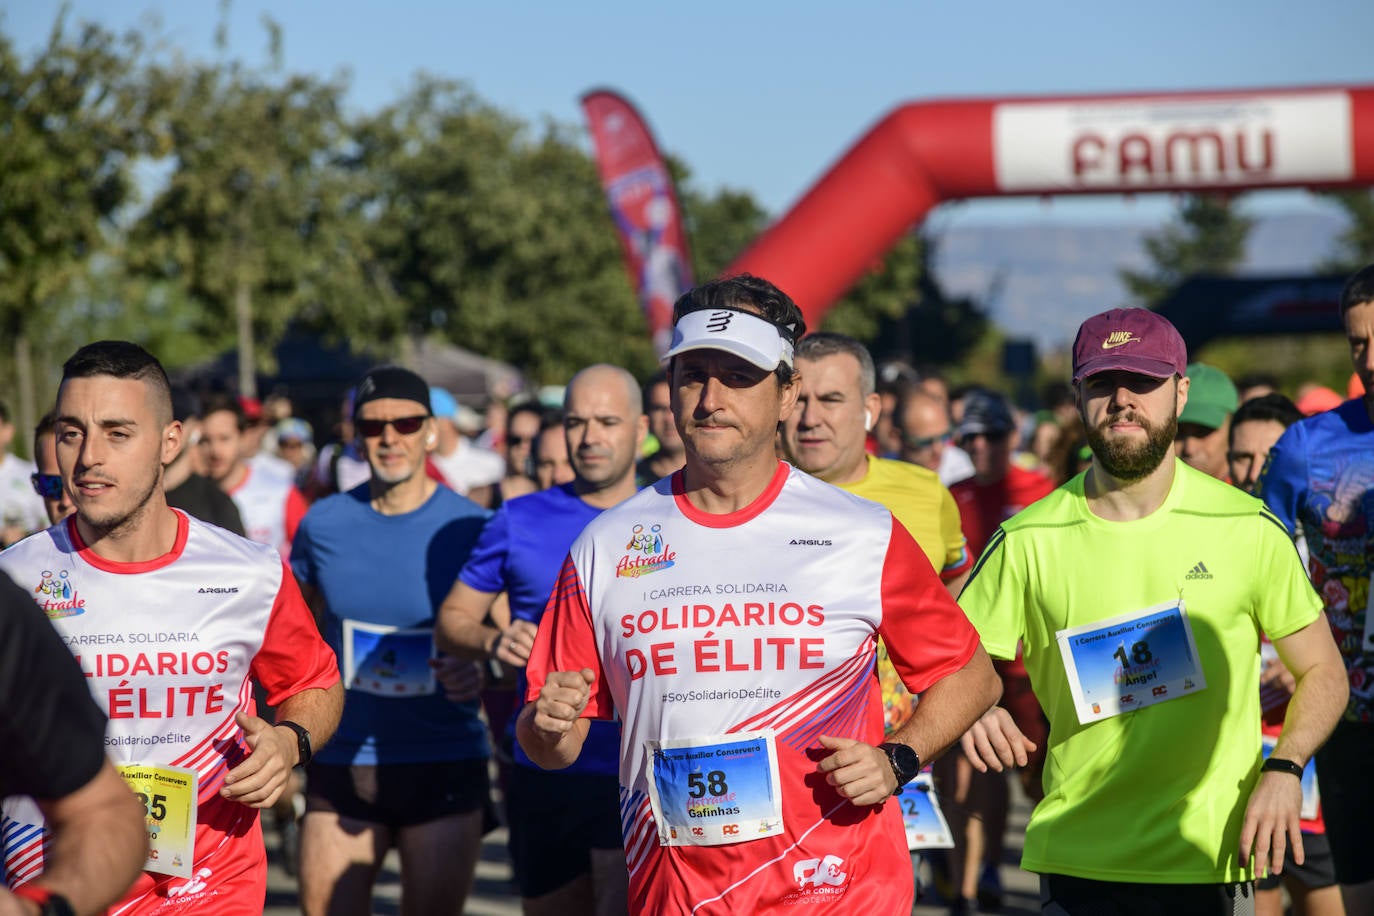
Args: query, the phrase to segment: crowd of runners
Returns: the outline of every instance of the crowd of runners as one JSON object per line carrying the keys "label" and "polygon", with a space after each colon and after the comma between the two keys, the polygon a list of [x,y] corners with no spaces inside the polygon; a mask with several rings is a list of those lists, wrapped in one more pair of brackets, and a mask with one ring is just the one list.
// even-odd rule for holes
{"label": "crowd of runners", "polygon": [[280,830],[304,914],[368,914],[384,857],[399,854],[403,914],[463,913],[485,834],[506,825],[515,890],[525,914],[834,912],[906,915],[918,895],[955,913],[996,912],[1012,778],[1033,803],[1021,866],[1038,876],[1046,914],[1374,914],[1374,785],[1362,770],[1374,747],[1374,266],[1350,278],[1339,304],[1354,370],[1346,397],[1315,385],[1287,393],[1263,373],[1237,378],[1193,360],[1170,322],[1149,310],[1113,309],[1084,321],[1073,344],[1071,377],[1045,391],[1036,410],[901,364],[878,366],[858,340],[809,329],[785,291],[749,275],[708,282],[679,298],[663,371],[643,382],[615,365],[589,365],[568,381],[560,404],[494,401],[483,417],[405,367],[374,366],[343,397],[337,436],[325,443],[282,396],[260,402],[173,386],[155,355],[129,342],[95,341],[68,358],[54,405],[32,433],[32,464],[10,454],[15,424],[0,410],[0,696],[4,913],[261,914],[267,887],[263,828]]}

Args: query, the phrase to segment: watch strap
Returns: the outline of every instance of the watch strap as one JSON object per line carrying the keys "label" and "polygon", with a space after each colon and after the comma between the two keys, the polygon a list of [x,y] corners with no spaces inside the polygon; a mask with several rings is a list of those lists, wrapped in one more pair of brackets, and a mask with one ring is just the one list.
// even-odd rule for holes
{"label": "watch strap", "polygon": [[1261,767],[1262,771],[1287,773],[1302,780],[1304,773],[1304,768],[1295,762],[1285,759],[1271,756],[1266,758]]}
{"label": "watch strap", "polygon": [[291,729],[296,734],[297,738],[299,760],[298,765],[303,766],[310,764],[313,755],[313,750],[309,731],[299,724],[290,720],[281,720],[275,724]]}
{"label": "watch strap", "polygon": [[11,889],[11,894],[39,905],[41,915],[46,916],[74,916],[75,912],[68,900],[64,897],[41,885],[34,883],[30,883]]}

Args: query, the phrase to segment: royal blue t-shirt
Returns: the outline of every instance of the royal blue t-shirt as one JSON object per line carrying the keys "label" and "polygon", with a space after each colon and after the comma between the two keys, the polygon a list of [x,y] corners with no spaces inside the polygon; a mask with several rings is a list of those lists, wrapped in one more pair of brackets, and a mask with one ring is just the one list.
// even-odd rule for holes
{"label": "royal blue t-shirt", "polygon": [[[602,510],[591,506],[577,496],[571,483],[511,500],[498,509],[482,533],[480,540],[460,575],[461,581],[473,589],[488,593],[507,591],[512,617],[538,624],[573,541]],[[618,774],[620,730],[619,722],[592,719],[586,741],[576,762],[561,772]],[[522,766],[536,767],[516,741],[515,761]],[[518,671],[517,697],[524,698],[526,688],[524,668]],[[510,718],[513,731],[515,717]]]}
{"label": "royal blue t-shirt", "polygon": [[1287,429],[1272,450],[1260,481],[1260,493],[1265,503],[1293,533],[1300,523],[1309,551],[1309,570],[1313,585],[1322,598],[1335,637],[1350,676],[1351,691],[1345,719],[1374,723],[1374,640],[1366,633],[1371,575],[1374,571],[1374,427],[1363,399],[1353,399],[1330,411],[1306,418]]}
{"label": "royal blue t-shirt", "polygon": [[367,483],[346,493],[333,495],[315,504],[303,518],[292,546],[291,567],[298,580],[321,591],[326,603],[323,627],[325,638],[337,654],[347,691],[342,719],[335,736],[315,757],[324,764],[367,765],[458,760],[485,757],[491,752],[477,702],[453,703],[445,699],[441,685],[430,686],[429,665],[436,614],[478,539],[489,513],[468,499],[442,486],[417,510],[396,516],[381,515],[372,508]]}

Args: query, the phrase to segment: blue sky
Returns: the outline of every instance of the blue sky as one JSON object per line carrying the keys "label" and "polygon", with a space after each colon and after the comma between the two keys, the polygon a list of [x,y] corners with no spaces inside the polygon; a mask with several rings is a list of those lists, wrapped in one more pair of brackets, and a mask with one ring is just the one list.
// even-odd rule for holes
{"label": "blue sky", "polygon": [[[325,75],[349,72],[353,106],[372,110],[401,95],[417,70],[466,81],[481,97],[525,119],[582,123],[576,98],[594,85],[616,88],[638,103],[664,148],[682,157],[704,189],[728,186],[750,191],[775,215],[785,210],[870,124],[901,102],[941,97],[1374,83],[1374,4],[1366,0],[1211,2],[1168,0],[1151,4],[986,2],[725,2],[693,0],[676,4],[614,2],[364,2],[357,0],[234,1],[230,10],[230,53],[254,64],[266,61],[266,37],[259,18],[269,12],[284,28],[286,68]],[[118,30],[150,27],[188,55],[211,59],[219,5],[208,0],[73,0],[72,15]],[[1136,200],[986,201],[946,207],[933,218],[946,221],[1097,220],[1160,222],[1171,212],[1168,199],[1143,197]],[[41,47],[60,5],[56,0],[12,0],[0,4],[0,28],[26,53]],[[1321,207],[1296,191],[1251,196],[1255,212]]]}

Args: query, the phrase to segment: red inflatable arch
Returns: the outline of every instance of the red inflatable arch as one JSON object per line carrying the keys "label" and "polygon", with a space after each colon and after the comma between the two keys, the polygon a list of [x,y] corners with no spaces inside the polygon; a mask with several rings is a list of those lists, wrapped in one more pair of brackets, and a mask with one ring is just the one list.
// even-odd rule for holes
{"label": "red inflatable arch", "polygon": [[810,327],[818,327],[825,310],[935,205],[946,201],[989,196],[1126,193],[1301,187],[1325,189],[1374,185],[1374,86],[919,102],[898,107],[874,127],[787,213],[726,269],[728,273],[749,272],[772,279],[802,307]]}

